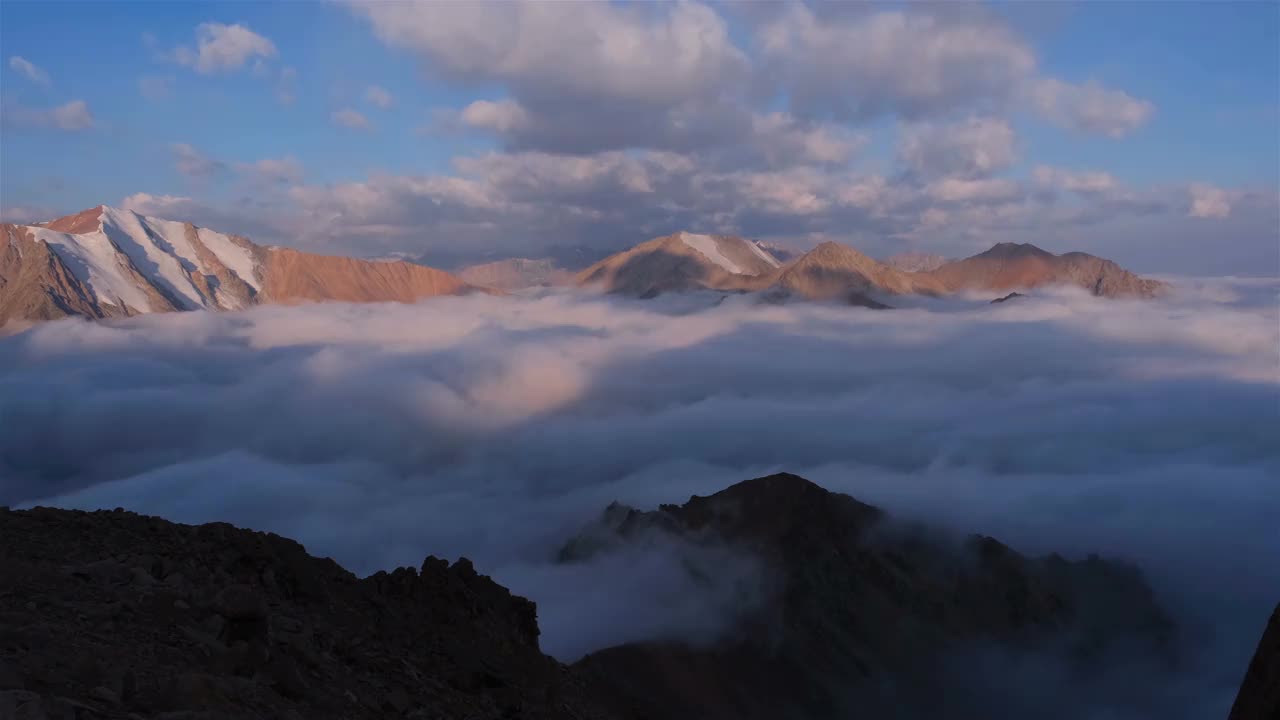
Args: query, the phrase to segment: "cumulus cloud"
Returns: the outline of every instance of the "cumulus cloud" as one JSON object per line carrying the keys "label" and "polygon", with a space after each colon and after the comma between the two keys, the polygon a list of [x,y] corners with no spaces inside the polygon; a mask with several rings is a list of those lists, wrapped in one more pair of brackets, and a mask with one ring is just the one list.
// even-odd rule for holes
{"label": "cumulus cloud", "polygon": [[47,87],[50,83],[49,75],[44,70],[28,60],[20,56],[11,56],[8,63],[10,68],[35,84]]}
{"label": "cumulus cloud", "polygon": [[1016,134],[1006,120],[995,118],[972,118],[965,122],[953,125],[939,125],[926,123],[909,125],[901,129],[898,150],[899,156],[905,165],[925,177],[948,176],[981,177],[1009,168],[1016,158]]}
{"label": "cumulus cloud", "polygon": [[1094,82],[1076,85],[1046,77],[1035,83],[1030,91],[1032,106],[1051,122],[1068,129],[1116,138],[1123,137],[1145,124],[1155,112],[1155,107],[1151,102],[1135,98],[1122,91],[1105,88]]}
{"label": "cumulus cloud", "polygon": [[82,100],[75,100],[52,108],[33,108],[7,103],[0,109],[0,118],[4,125],[17,128],[25,128],[52,129],[72,132],[92,129],[95,125],[95,120],[86,102]]}
{"label": "cumulus cloud", "polygon": [[367,102],[381,109],[389,109],[394,103],[394,97],[388,90],[380,86],[372,85],[366,89],[365,98]]}
{"label": "cumulus cloud", "polygon": [[1220,188],[1205,184],[1193,184],[1189,189],[1191,201],[1188,216],[1198,218],[1223,218],[1229,216],[1231,212],[1231,206],[1227,192]]}
{"label": "cumulus cloud", "polygon": [[758,28],[759,42],[797,111],[864,120],[889,113],[915,119],[963,108],[1003,105],[1022,81],[1034,71],[1036,61],[1033,50],[1001,24],[977,17],[946,18],[922,12],[890,11],[819,17],[817,10],[797,3]]}
{"label": "cumulus cloud", "polygon": [[469,126],[492,130],[502,133],[507,133],[527,127],[530,123],[529,113],[515,100],[506,99],[499,101],[478,100],[471,103],[460,112],[460,119]]}
{"label": "cumulus cloud", "polygon": [[345,108],[333,112],[330,119],[337,125],[351,129],[364,131],[368,131],[372,129],[372,125],[364,114],[351,108]]}
{"label": "cumulus cloud", "polygon": [[208,21],[196,27],[196,47],[180,46],[174,49],[172,57],[176,63],[190,67],[202,74],[211,74],[242,69],[250,60],[275,58],[277,49],[271,40],[240,24],[230,25]]}
{"label": "cumulus cloud", "polygon": [[183,175],[196,178],[208,178],[221,173],[227,169],[226,163],[209,157],[204,154],[191,145],[184,143],[172,143],[169,147],[175,168]]}
{"label": "cumulus cloud", "polygon": [[473,4],[428,5],[409,3],[351,3],[352,10],[370,22],[378,36],[390,44],[417,52],[429,61],[431,69],[461,78],[509,83],[519,96],[561,93],[581,97],[606,97],[667,102],[714,90],[727,71],[744,66],[745,58],[731,43],[725,23],[712,9],[697,3],[684,3],[656,12],[601,2],[572,4],[513,2],[481,5]]}
{"label": "cumulus cloud", "polygon": [[513,2],[496,4],[352,3],[352,11],[368,20],[378,36],[391,46],[410,50],[422,58],[429,73],[457,81],[503,86],[511,98],[475,102],[457,112],[463,124],[501,134],[513,148],[582,153],[633,147],[686,148],[717,138],[713,130],[729,115],[743,128],[750,122],[736,98],[746,85],[748,58],[732,43],[726,22],[713,9],[695,2],[648,8],[604,2],[562,3]]}

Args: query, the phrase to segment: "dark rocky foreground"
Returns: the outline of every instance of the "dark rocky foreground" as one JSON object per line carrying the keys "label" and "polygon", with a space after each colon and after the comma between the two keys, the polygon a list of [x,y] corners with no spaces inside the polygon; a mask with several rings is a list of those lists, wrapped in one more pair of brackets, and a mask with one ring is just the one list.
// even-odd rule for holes
{"label": "dark rocky foreground", "polygon": [[[988,537],[953,538],[891,521],[879,510],[786,473],[741,483],[711,496],[645,513],[615,505],[560,552],[560,562],[576,562],[658,534],[682,547],[716,546],[751,555],[763,569],[758,591],[718,639],[694,647],[670,642],[609,647],[567,667],[540,653],[535,606],[475,572],[470,563],[427,558],[421,566],[359,579],[329,560],[310,557],[295,541],[220,524],[187,526],[125,512],[0,511],[0,718],[419,718],[435,720],[505,718],[615,719],[674,718],[1022,717],[1026,707],[1039,707],[1036,717],[1071,717],[1071,702],[1049,701],[1017,671],[1046,657],[1085,696],[1116,659],[1160,672],[1174,668],[1173,627],[1135,568],[1102,559],[1027,558]],[[1275,665],[1249,674],[1259,708],[1273,697]],[[691,574],[716,572],[690,561]]]}
{"label": "dark rocky foreground", "polygon": [[1254,656],[1248,668],[1238,696],[1228,720],[1280,720],[1280,605],[1277,605],[1267,624]]}
{"label": "dark rocky foreground", "polygon": [[466,559],[453,564],[429,556],[418,571],[409,567],[359,580],[330,560],[313,558],[295,541],[220,524],[185,526],[121,511],[87,513],[39,508],[0,516],[0,718],[270,718],[610,718],[586,699],[582,685],[567,669],[539,651],[535,606],[477,573]]}

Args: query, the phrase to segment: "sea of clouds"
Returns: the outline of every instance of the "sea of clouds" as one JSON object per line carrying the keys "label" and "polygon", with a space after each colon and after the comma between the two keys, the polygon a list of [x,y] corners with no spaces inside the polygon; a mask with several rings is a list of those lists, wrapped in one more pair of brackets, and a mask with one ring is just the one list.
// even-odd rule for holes
{"label": "sea of clouds", "polygon": [[683,295],[640,302],[565,291],[510,297],[439,298],[414,305],[324,305],[143,316],[111,323],[65,320],[0,340],[0,504],[127,508],[184,522],[227,521],[292,537],[358,573],[419,563],[426,554],[470,557],[481,571],[538,602],[544,649],[563,659],[629,640],[713,635],[756,571],[749,558],[702,558],[721,572],[709,582],[692,582],[678,551],[653,542],[570,566],[553,563],[558,548],[614,499],[642,508],[711,493],[746,478],[786,469],[905,517],[997,537],[1025,552],[1100,553],[1138,562],[1201,654],[1196,712],[1224,715],[1280,585],[1280,280],[1223,278],[1179,281],[1175,297],[1149,302],[1109,301],[1061,290],[991,306],[983,299],[911,301],[910,307],[880,311],[812,304],[762,305],[745,296]]}

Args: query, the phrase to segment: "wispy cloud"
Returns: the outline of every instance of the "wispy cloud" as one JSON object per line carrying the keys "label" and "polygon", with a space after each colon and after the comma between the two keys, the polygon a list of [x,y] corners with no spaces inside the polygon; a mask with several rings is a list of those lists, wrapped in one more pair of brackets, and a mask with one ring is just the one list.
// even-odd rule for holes
{"label": "wispy cloud", "polygon": [[33,83],[43,86],[49,86],[51,82],[49,75],[45,71],[28,60],[20,56],[12,56],[9,60],[9,67]]}

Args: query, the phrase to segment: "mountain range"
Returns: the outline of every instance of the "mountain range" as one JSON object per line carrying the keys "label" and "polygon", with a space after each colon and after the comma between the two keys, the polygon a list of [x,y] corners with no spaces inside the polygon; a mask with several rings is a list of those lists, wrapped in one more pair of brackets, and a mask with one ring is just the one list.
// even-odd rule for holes
{"label": "mountain range", "polygon": [[[811,300],[838,301],[869,307],[886,307],[885,298],[904,295],[937,296],[965,291],[1006,293],[1011,290],[1063,285],[1080,287],[1097,296],[1113,298],[1151,298],[1166,290],[1164,282],[1142,278],[1109,260],[1078,252],[1056,255],[1029,244],[1000,243],[980,254],[965,259],[938,263],[932,258],[901,259],[895,264],[877,261],[851,247],[828,241],[785,263],[770,255],[760,244],[740,237],[699,235],[682,232],[644,243],[600,261],[577,275],[577,283],[615,293],[651,297],[665,292],[704,289],[727,291],[763,292],[766,299],[783,300],[794,297]],[[901,266],[934,267],[926,271],[902,270]]]}
{"label": "mountain range", "polygon": [[495,291],[475,286],[447,272],[405,261],[378,261],[308,253],[289,248],[258,245],[240,236],[100,205],[77,214],[34,225],[0,224],[0,326],[55,319],[70,315],[103,318],[186,310],[236,310],[263,303],[412,301],[431,296]]}
{"label": "mountain range", "polygon": [[569,268],[587,262],[591,253],[581,248],[563,248],[555,257],[500,259],[459,268],[456,274],[404,259],[367,259],[321,255],[283,247],[260,245],[240,236],[106,206],[98,206],[73,215],[31,225],[0,224],[0,327],[16,327],[73,315],[96,319],[185,310],[237,310],[260,304],[330,301],[363,302],[413,302],[427,297],[481,292],[495,294],[537,286],[574,285],[643,298],[673,292],[705,289],[726,292],[756,292],[771,303],[795,299],[841,302],[875,308],[888,307],[895,295],[939,296],[959,292],[1006,294],[1013,291],[1052,285],[1072,285],[1103,297],[1153,297],[1166,289],[1164,283],[1139,277],[1111,261],[1083,253],[1053,254],[1032,245],[1003,243],[973,257],[945,262],[939,256],[911,255],[880,262],[842,244],[827,241],[800,255],[740,237],[680,232],[646,241],[574,272]]}

